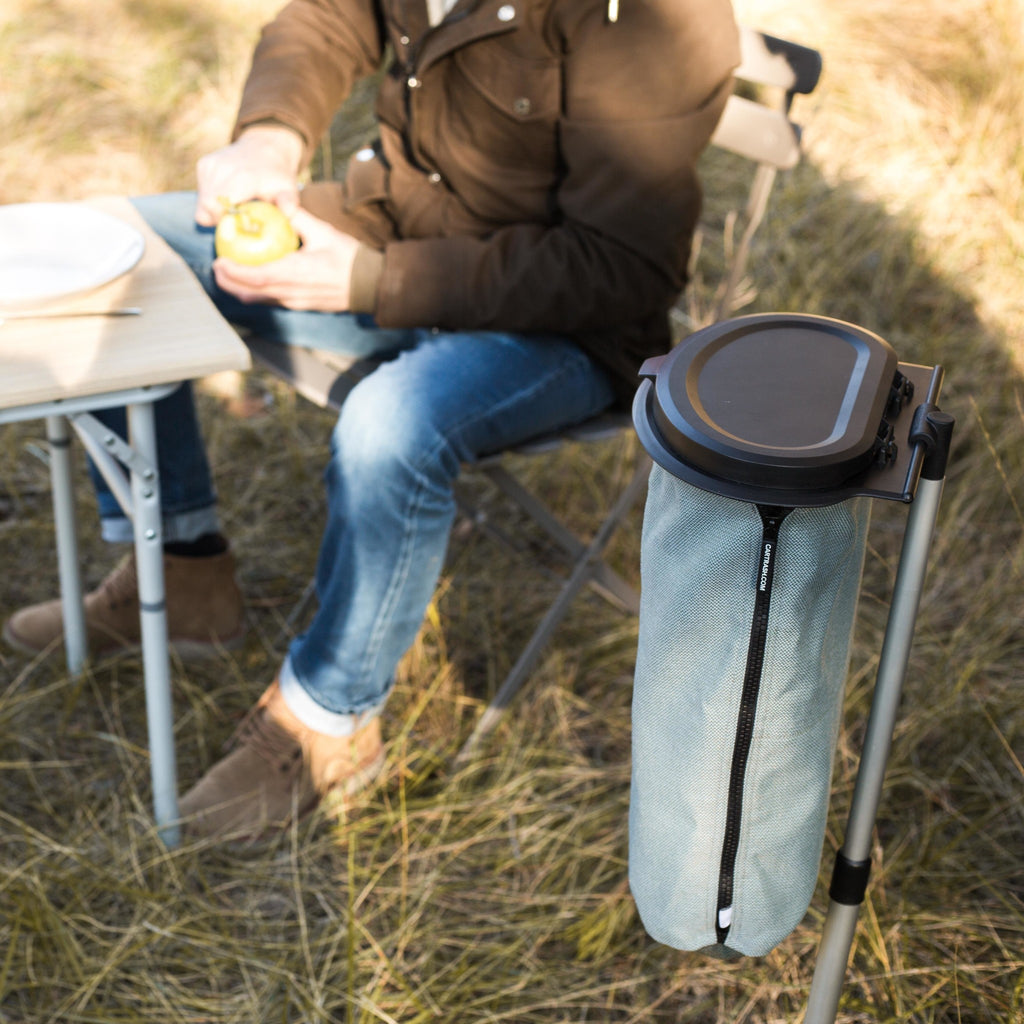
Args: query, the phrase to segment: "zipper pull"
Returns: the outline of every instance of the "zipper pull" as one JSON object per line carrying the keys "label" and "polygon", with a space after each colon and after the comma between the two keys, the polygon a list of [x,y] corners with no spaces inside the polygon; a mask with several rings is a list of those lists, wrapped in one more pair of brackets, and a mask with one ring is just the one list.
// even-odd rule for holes
{"label": "zipper pull", "polygon": [[782,507],[757,505],[762,521],[762,536],[760,566],[757,582],[758,594],[770,594],[774,572],[776,549],[782,522],[792,509]]}

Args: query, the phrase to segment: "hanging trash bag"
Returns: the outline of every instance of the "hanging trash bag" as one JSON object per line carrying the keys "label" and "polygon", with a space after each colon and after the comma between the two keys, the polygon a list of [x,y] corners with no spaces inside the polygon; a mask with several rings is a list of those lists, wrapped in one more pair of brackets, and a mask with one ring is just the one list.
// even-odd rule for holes
{"label": "hanging trash bag", "polygon": [[687,951],[712,948],[753,956],[765,954],[795,928],[807,909],[817,880],[831,780],[831,769],[870,509],[868,499],[855,499],[823,509],[783,510],[757,506],[699,490],[656,466],[652,471],[643,529],[641,618],[633,706],[633,777],[630,810],[630,883],[646,929],[658,941]]}
{"label": "hanging trash bag", "polygon": [[869,332],[826,318],[773,314],[729,320],[690,336],[668,355],[645,364],[633,414],[638,434],[654,461],[645,508],[641,549],[642,593],[633,703],[633,759],[629,830],[629,881],[645,930],[660,943],[725,957],[764,955],[790,934],[806,913],[819,873],[837,733],[867,536],[873,479],[898,467],[892,424],[914,389],[887,343]]}

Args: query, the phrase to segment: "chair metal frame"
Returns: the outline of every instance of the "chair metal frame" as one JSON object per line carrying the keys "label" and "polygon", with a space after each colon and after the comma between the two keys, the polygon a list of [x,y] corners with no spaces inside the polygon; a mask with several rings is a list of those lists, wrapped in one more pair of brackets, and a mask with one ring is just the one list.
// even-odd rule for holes
{"label": "chair metal frame", "polygon": [[[752,178],[743,209],[731,212],[725,227],[726,268],[716,293],[709,323],[728,317],[736,308],[753,238],[763,220],[777,173],[795,167],[801,159],[801,129],[788,116],[796,94],[811,94],[818,82],[823,64],[818,51],[748,28],[741,28],[741,65],[736,71],[737,90],[729,99],[710,144],[751,161]],[[464,466],[467,471],[481,473],[555,543],[569,566],[561,588],[455,759],[457,765],[466,761],[495,726],[527,678],[579,592],[588,585],[618,608],[633,615],[639,612],[639,593],[603,560],[609,542],[645,490],[651,460],[641,451],[628,483],[613,502],[603,522],[589,540],[578,537],[509,470],[507,455],[534,456],[552,453],[568,443],[591,443],[619,439],[633,432],[629,412],[611,412],[553,434],[542,435],[512,449]],[[376,367],[372,360],[344,360],[324,352],[284,346],[253,335],[244,338],[255,361],[316,406],[338,410],[352,387]],[[476,525],[486,525],[486,517],[458,490],[459,509]],[[677,308],[675,315],[691,328],[701,325]],[[743,94],[749,87],[759,91],[756,99]],[[313,589],[307,588],[299,608],[310,598]]]}

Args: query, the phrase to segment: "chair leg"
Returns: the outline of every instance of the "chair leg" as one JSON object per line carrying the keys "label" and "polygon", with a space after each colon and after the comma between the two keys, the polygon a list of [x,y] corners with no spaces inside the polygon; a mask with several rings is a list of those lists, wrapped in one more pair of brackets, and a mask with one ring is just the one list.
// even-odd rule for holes
{"label": "chair leg", "polygon": [[523,651],[455,759],[456,768],[463,765],[473,754],[481,742],[496,727],[508,706],[525,681],[546,644],[567,613],[572,601],[585,584],[594,581],[603,552],[621,521],[636,502],[646,485],[650,470],[650,462],[642,457],[630,482],[620,496],[590,544],[585,547],[556,599],[538,625]]}
{"label": "chair leg", "polygon": [[[571,564],[575,564],[587,555],[589,545],[574,534],[534,495],[523,487],[514,476],[499,463],[480,468],[501,492],[521,508],[560,548]],[[622,610],[634,614],[639,613],[639,594],[605,562],[597,561],[586,581],[605,599]],[[649,467],[646,456],[642,456],[637,472],[643,472],[638,488],[646,484]],[[632,489],[636,481],[636,477],[626,489],[633,497],[620,515],[625,515],[635,502],[640,490],[633,494]]]}

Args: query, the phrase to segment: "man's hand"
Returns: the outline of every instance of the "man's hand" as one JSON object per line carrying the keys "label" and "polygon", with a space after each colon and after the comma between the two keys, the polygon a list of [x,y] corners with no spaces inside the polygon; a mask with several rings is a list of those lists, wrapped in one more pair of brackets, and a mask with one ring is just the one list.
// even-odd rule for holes
{"label": "man's hand", "polygon": [[224,214],[222,198],[235,205],[250,199],[264,199],[269,201],[298,203],[297,177],[303,153],[303,141],[295,132],[281,125],[258,125],[247,129],[232,143],[201,158],[197,165],[197,203],[195,218],[198,224],[208,227],[215,226]]}
{"label": "man's hand", "polygon": [[359,242],[300,208],[297,178],[303,151],[302,138],[288,128],[276,125],[256,125],[245,130],[233,143],[198,160],[196,223],[214,227],[225,213],[223,200],[236,205],[250,199],[263,199],[277,204],[295,227],[303,243],[301,250],[267,264],[251,267],[223,259],[214,260],[213,269],[218,285],[244,302],[277,304],[291,309],[336,312],[349,310],[351,270]]}
{"label": "man's hand", "polygon": [[338,230],[299,207],[296,201],[289,202],[287,196],[274,197],[297,231],[303,243],[300,249],[277,260],[257,266],[244,266],[222,258],[214,261],[213,270],[219,286],[245,303],[271,303],[295,310],[314,310],[324,312],[343,312],[349,310],[352,267],[359,244],[355,238]]}

